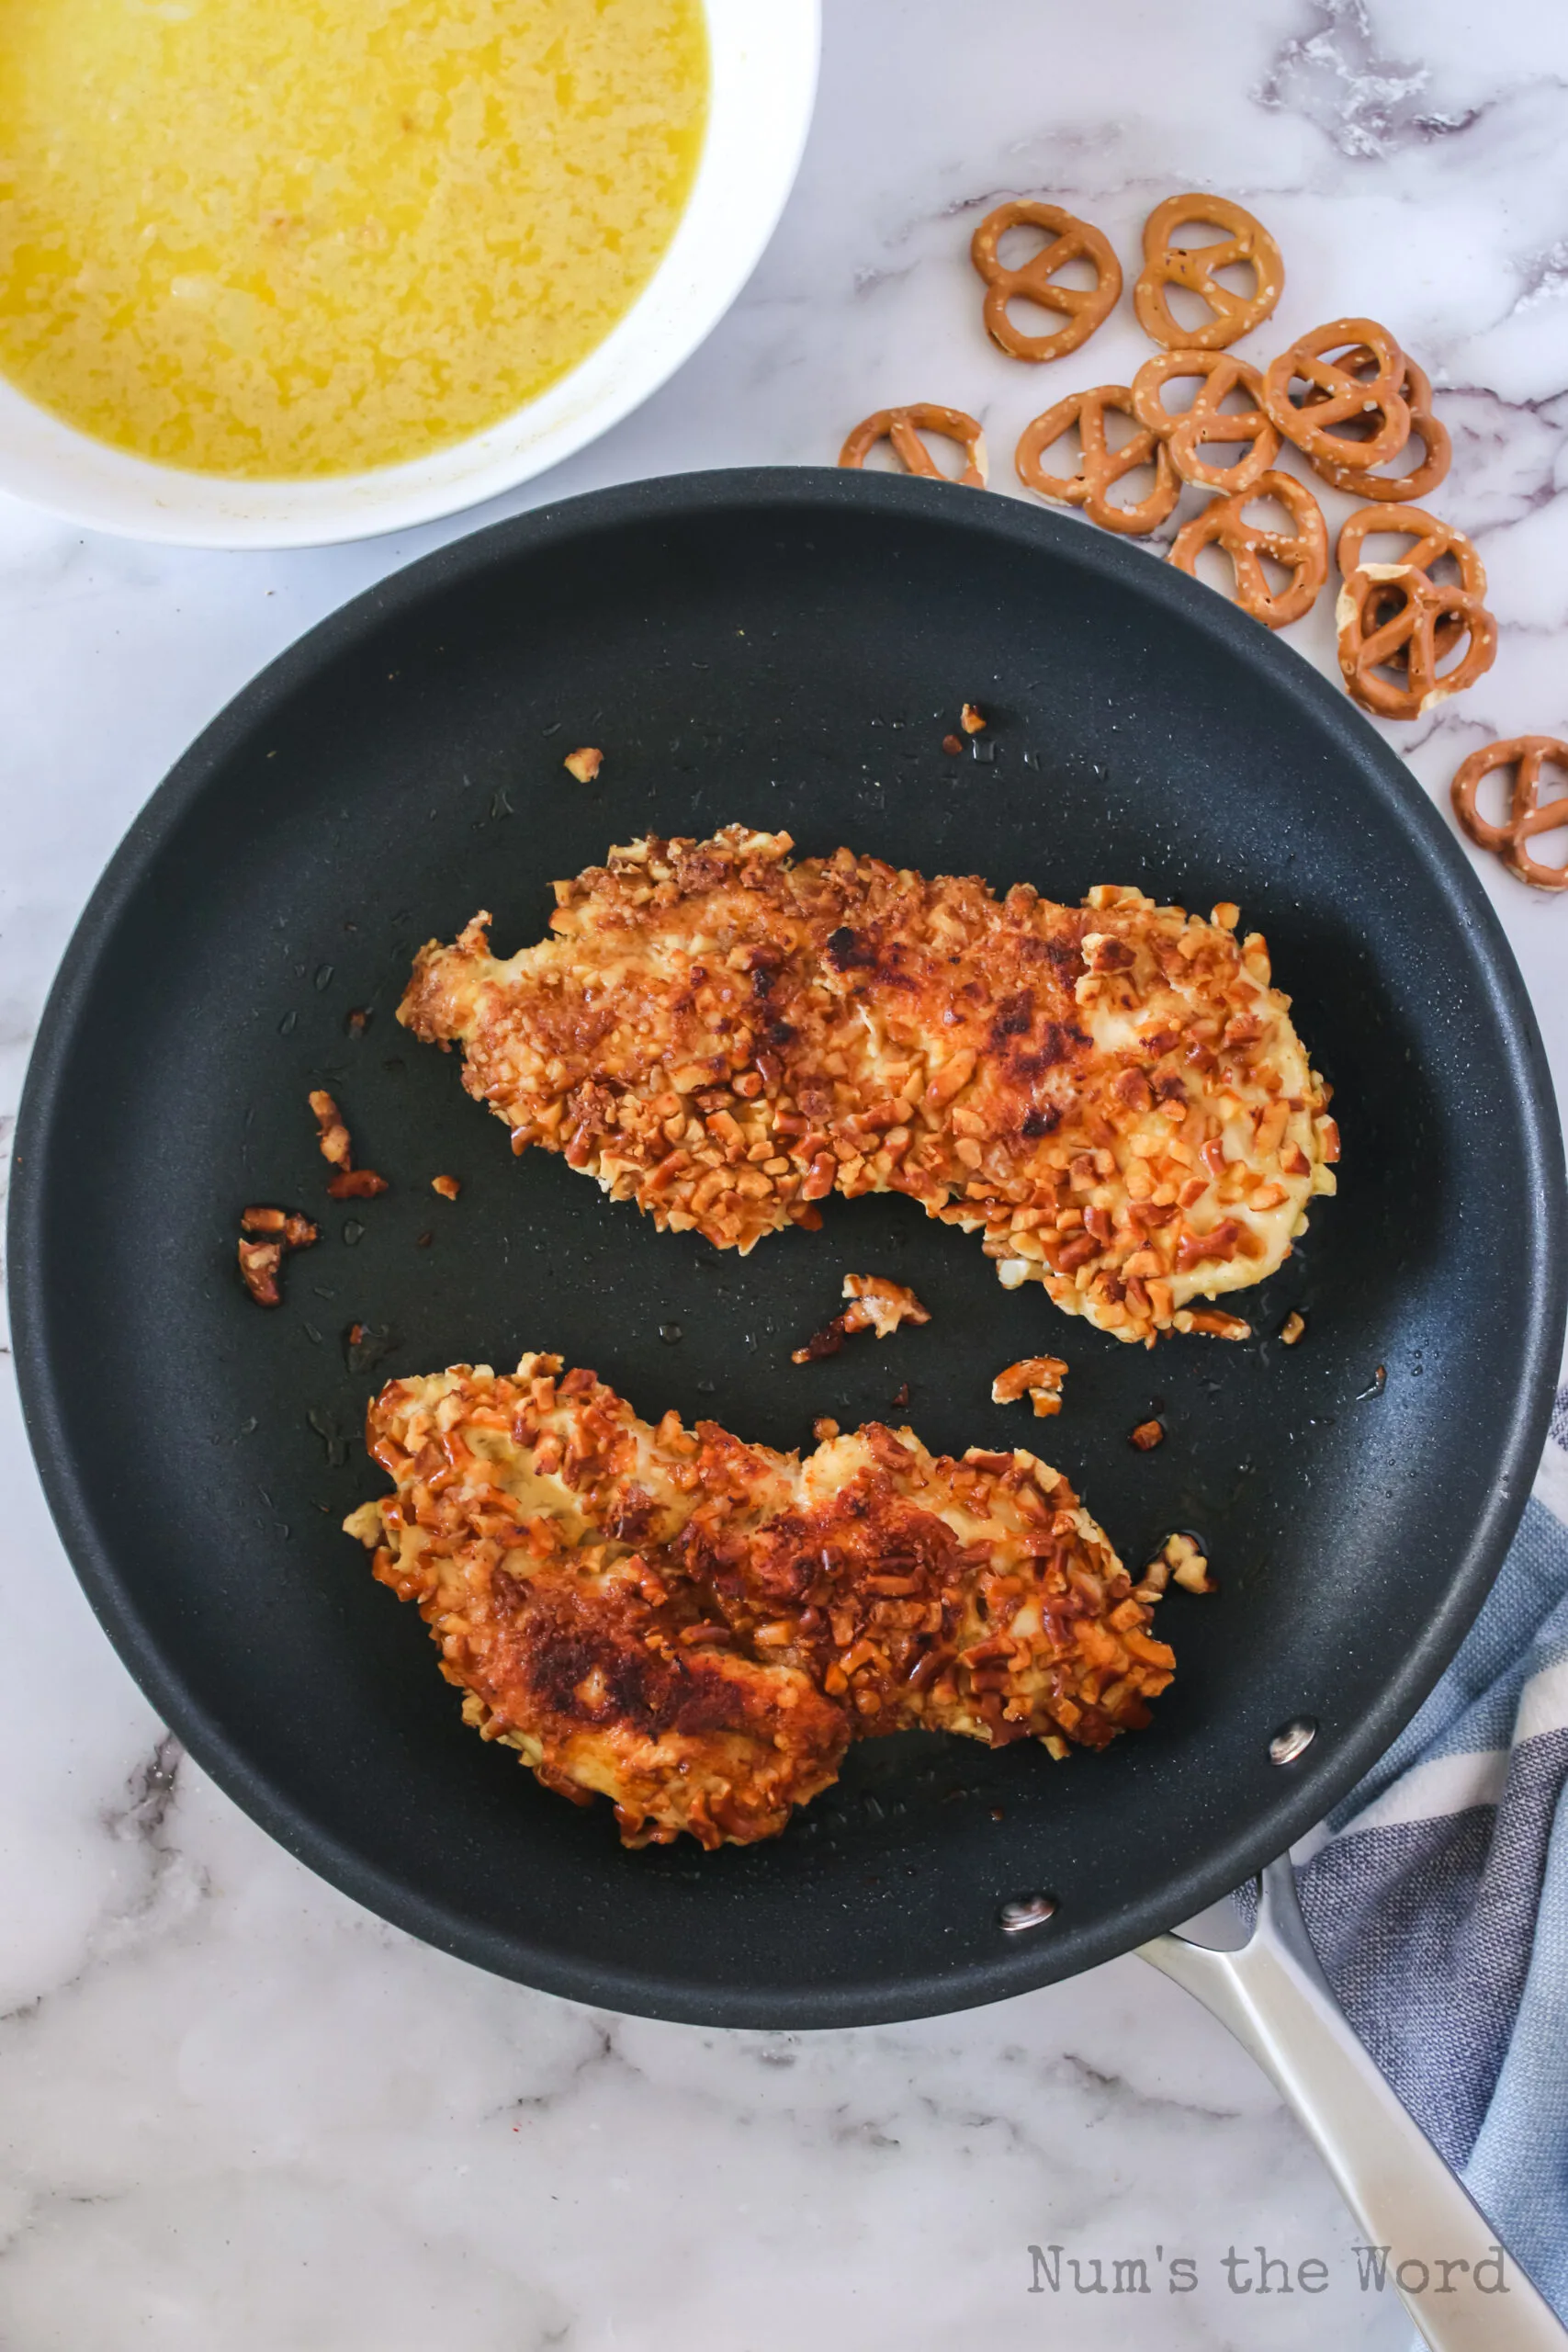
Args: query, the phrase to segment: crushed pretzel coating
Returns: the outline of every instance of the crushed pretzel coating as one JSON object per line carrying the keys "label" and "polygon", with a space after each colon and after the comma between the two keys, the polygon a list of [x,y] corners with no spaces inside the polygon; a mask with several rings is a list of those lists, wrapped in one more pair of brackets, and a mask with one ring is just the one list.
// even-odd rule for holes
{"label": "crushed pretzel coating", "polygon": [[1164,1442],[1166,1432],[1163,1423],[1156,1418],[1151,1418],[1135,1426],[1130,1433],[1129,1442],[1134,1447],[1142,1452],[1152,1451]]}
{"label": "crushed pretzel coating", "polygon": [[432,1189],[446,1200],[455,1201],[459,1197],[461,1187],[460,1180],[449,1174],[440,1174],[432,1179]]}
{"label": "crushed pretzel coating", "polygon": [[1035,1418],[1047,1418],[1058,1414],[1062,1408],[1061,1388],[1070,1368],[1066,1361],[1053,1356],[1039,1356],[1017,1361],[993,1378],[990,1399],[997,1404],[1014,1402],[1027,1396],[1032,1403]]}
{"label": "crushed pretzel coating", "polygon": [[452,946],[424,946],[397,1017],[424,1041],[463,1046],[465,1087],[508,1123],[514,1150],[546,1148],[668,1227],[744,1251],[791,1223],[813,1226],[828,1195],[897,1191],[981,1239],[1006,1288],[1040,1281],[1057,1306],[1130,1342],[1176,1329],[1246,1338],[1246,1323],[1197,1304],[1264,1279],[1289,1255],[1313,1196],[1333,1192],[1338,1147],[1325,1088],[1292,1028],[1260,933],[1241,936],[1126,888],[1097,887],[1079,908],[1054,904],[1022,883],[999,899],[977,877],[926,877],[848,851],[792,864],[790,837],[731,828],[705,842],[649,838],[611,852],[609,864],[558,887],[551,938],[500,960],[480,914]]}
{"label": "crushed pretzel coating", "polygon": [[373,1553],[375,1577],[420,1609],[472,1728],[516,1750],[547,1788],[586,1804],[596,1792],[613,1799],[624,1844],[669,1843],[684,1830],[709,1849],[768,1838],[836,1778],[851,1741],[915,1728],[964,1735],[994,1747],[1026,1739],[1097,1747],[1145,1723],[1176,1663],[1107,1538],[1061,1475],[1024,1450],[934,1458],[912,1434],[876,1424],[825,1439],[808,1458],[747,1444],[709,1420],[687,1430],[672,1410],[652,1426],[586,1369],[564,1372],[559,1356],[527,1354],[509,1379],[482,1365],[389,1383],[367,1411],[367,1444],[395,1491],[353,1513],[345,1528]]}
{"label": "crushed pretzel coating", "polygon": [[593,781],[597,776],[603,764],[604,753],[600,749],[592,747],[581,747],[568,754],[563,762],[564,768],[578,781],[585,784]]}
{"label": "crushed pretzel coating", "polygon": [[978,734],[986,729],[987,721],[977,707],[970,702],[964,702],[961,711],[961,725],[964,733],[971,736]]}
{"label": "crushed pretzel coating", "polygon": [[1298,1311],[1292,1310],[1288,1316],[1280,1329],[1279,1336],[1283,1345],[1292,1347],[1299,1343],[1306,1330],[1305,1317]]}

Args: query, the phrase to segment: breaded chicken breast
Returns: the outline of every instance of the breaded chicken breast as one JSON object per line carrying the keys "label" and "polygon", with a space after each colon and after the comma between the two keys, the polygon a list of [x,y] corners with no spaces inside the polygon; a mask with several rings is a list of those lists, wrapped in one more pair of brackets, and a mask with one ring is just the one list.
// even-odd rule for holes
{"label": "breaded chicken breast", "polygon": [[1146,1702],[1170,1681],[1174,1655],[1149,1633],[1150,1607],[1065,1478],[1027,1452],[934,1458],[910,1431],[873,1424],[800,1456],[747,1444],[707,1420],[688,1430],[672,1411],[652,1427],[589,1370],[563,1372],[559,1356],[526,1354],[511,1378],[480,1365],[389,1383],[368,1408],[367,1442],[396,1490],[344,1522],[375,1554],[374,1575],[422,1611],[471,1725],[517,1750],[545,1785],[584,1803],[609,1795],[625,1844],[667,1843],[685,1829],[708,1848],[770,1838],[836,1777],[850,1740],[917,1727],[961,1734],[995,1746],[1033,1736],[1061,1758],[1070,1741],[1095,1747],[1148,1719]]}
{"label": "breaded chicken breast", "polygon": [[422,949],[398,1018],[422,1039],[463,1047],[465,1086],[509,1124],[515,1150],[540,1144],[668,1226],[743,1251],[790,1222],[814,1224],[826,1194],[898,1191],[983,1238],[1005,1285],[1040,1280],[1057,1305],[1130,1341],[1176,1328],[1245,1337],[1247,1325],[1192,1305],[1261,1281],[1287,1256],[1313,1193],[1333,1192],[1338,1136],[1256,933],[1237,944],[1229,904],[1205,922],[1130,889],[1095,888],[1081,908],[1055,905],[1021,883],[999,900],[978,878],[926,878],[848,852],[792,864],[790,837],[729,828],[706,842],[645,838],[557,889],[551,937],[504,960],[492,956],[484,913],[453,944]]}

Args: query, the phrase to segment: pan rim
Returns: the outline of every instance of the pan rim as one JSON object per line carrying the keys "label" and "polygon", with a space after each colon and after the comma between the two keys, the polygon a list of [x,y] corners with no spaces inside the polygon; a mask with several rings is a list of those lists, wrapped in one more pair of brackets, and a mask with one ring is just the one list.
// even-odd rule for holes
{"label": "pan rim", "polygon": [[76,1576],[121,1661],[196,1761],[270,1836],[341,1892],[430,1944],[541,1990],[620,2010],[707,2026],[819,2028],[892,2021],[968,2007],[1024,1992],[1063,1973],[1048,1950],[1010,1947],[988,1963],[818,1989],[791,1980],[695,1990],[678,1977],[577,1961],[487,1924],[370,1860],[254,1762],[151,1635],[71,1461],[68,1408],[51,1348],[44,1274],[44,1213],[67,1076],[105,954],[165,848],[241,746],[276,709],[386,621],[485,571],[619,528],[737,510],[799,514],[841,509],[921,517],[1037,549],[1123,584],[1139,600],[1166,605],[1255,668],[1321,730],[1342,737],[1464,932],[1509,1058],[1497,1074],[1517,1119],[1532,1181],[1519,1206],[1521,1251],[1543,1272],[1517,1346],[1517,1383],[1491,1495],[1439,1604],[1359,1726],[1327,1758],[1283,1781],[1275,1805],[1147,1898],[1084,1931],[1083,1968],[1121,1954],[1231,1889],[1317,1821],[1396,1736],[1449,1662],[1489,1589],[1524,1510],[1548,1425],[1568,1306],[1568,1195],[1555,1097],[1538,1024],[1504,931],[1470,865],[1403,762],[1330,681],[1223,597],[1123,540],[1009,498],[967,498],[953,486],[825,468],[760,468],[655,478],[556,502],[455,540],[377,583],[324,618],[247,683],[184,753],[130,825],[75,926],[50,992],[27,1073],[16,1137],[8,1229],[10,1307],[23,1415],[46,1498]]}

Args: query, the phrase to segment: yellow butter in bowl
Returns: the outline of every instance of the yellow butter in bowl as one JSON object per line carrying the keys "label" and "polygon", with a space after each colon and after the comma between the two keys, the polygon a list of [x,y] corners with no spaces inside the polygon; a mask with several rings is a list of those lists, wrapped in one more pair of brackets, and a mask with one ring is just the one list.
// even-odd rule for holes
{"label": "yellow butter in bowl", "polygon": [[327,476],[418,458],[467,437],[525,406],[601,344],[653,275],[690,195],[705,127],[709,76],[703,0],[0,0],[0,371],[39,405],[120,448],[174,466],[248,480]]}

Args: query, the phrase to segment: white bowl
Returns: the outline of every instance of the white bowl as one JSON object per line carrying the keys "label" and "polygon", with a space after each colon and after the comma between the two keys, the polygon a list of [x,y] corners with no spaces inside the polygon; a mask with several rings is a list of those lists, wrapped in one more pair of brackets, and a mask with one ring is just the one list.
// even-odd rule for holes
{"label": "white bowl", "polygon": [[166,467],[115,449],[49,414],[0,377],[0,488],[82,525],[145,540],[227,548],[300,548],[374,536],[436,519],[496,495],[572,455],[638,406],[693,353],[736,299],[766,245],[794,183],[812,114],[819,49],[819,0],[705,0],[711,55],[710,120],[691,197],[665,255],[644,291],[604,343],[538,398],[489,429],[434,455],[382,469],[310,480],[242,481]]}

